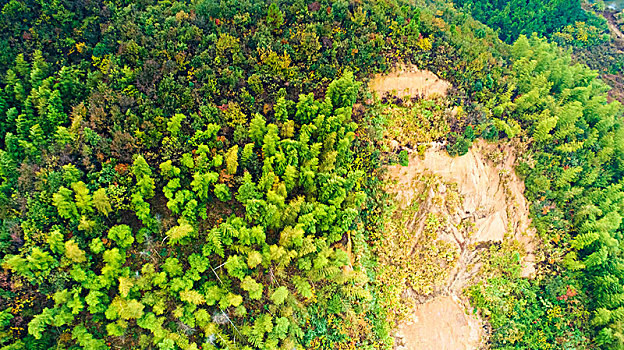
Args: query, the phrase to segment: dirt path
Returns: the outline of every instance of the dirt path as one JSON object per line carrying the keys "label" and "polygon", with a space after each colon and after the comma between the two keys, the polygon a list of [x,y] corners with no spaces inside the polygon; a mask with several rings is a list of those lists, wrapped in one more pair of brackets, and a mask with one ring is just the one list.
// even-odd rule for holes
{"label": "dirt path", "polygon": [[418,306],[415,311],[413,320],[404,323],[399,326],[399,334],[403,335],[401,348],[412,350],[421,350],[425,349],[448,350],[475,349],[479,346],[482,335],[482,326],[479,320],[473,316],[467,315],[461,301],[451,295],[438,297]]}

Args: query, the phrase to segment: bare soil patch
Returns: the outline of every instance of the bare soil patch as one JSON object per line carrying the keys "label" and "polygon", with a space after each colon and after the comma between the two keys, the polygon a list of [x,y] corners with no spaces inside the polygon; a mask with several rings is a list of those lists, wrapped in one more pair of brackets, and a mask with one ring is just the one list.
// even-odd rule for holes
{"label": "bare soil patch", "polygon": [[437,77],[434,73],[426,70],[420,70],[413,66],[404,66],[391,73],[383,75],[377,74],[369,83],[370,90],[376,92],[380,98],[388,94],[399,97],[409,96],[414,97],[418,96],[423,97],[446,96],[447,92],[451,87],[450,83]]}
{"label": "bare soil patch", "polygon": [[[389,192],[396,195],[397,210],[408,210],[418,203],[418,210],[413,212],[413,218],[408,226],[414,241],[422,245],[421,239],[427,216],[433,213],[445,218],[443,226],[434,239],[454,245],[457,253],[455,262],[447,264],[449,271],[445,282],[427,295],[413,293],[413,297],[424,303],[417,306],[413,312],[414,319],[399,325],[399,336],[404,338],[402,348],[418,350],[431,349],[479,349],[482,343],[482,322],[476,315],[464,313],[464,310],[472,310],[468,301],[462,298],[462,291],[479,271],[479,251],[504,240],[516,240],[527,252],[522,258],[523,276],[529,277],[534,271],[534,232],[530,225],[529,206],[523,195],[525,185],[514,173],[515,152],[511,146],[495,145],[479,139],[465,156],[451,158],[440,144],[431,144],[422,158],[414,151],[410,151],[409,166],[393,166],[388,168]],[[423,195],[419,183],[425,179],[424,174],[441,180],[439,184],[428,187],[429,194]],[[410,254],[418,254],[419,247],[415,246]],[[453,201],[454,193],[460,197]]]}
{"label": "bare soil patch", "polygon": [[608,11],[603,11],[602,14],[607,20],[608,27],[610,31],[615,44],[619,48],[624,48],[624,33],[619,29],[618,22],[615,17],[614,12]]}
{"label": "bare soil patch", "polygon": [[446,350],[477,349],[481,341],[481,324],[477,318],[467,315],[461,301],[451,296],[441,296],[420,305],[416,308],[412,319],[400,325],[399,332],[404,337],[399,341],[404,345],[400,345],[403,349],[416,350],[429,349]]}
{"label": "bare soil patch", "polygon": [[[446,124],[445,118],[453,118],[453,112],[436,120],[435,115],[416,110],[391,119],[385,138],[387,148],[396,151],[401,149],[409,151],[409,165],[405,167],[399,165],[388,167],[386,190],[395,196],[395,210],[385,232],[384,246],[379,252],[380,262],[385,266],[379,276],[385,290],[397,296],[392,305],[400,322],[396,333],[397,349],[424,350],[436,349],[469,350],[482,348],[486,340],[485,325],[461,293],[479,273],[481,252],[492,244],[514,241],[527,252],[522,257],[523,276],[530,276],[535,272],[534,233],[530,225],[528,204],[523,195],[525,185],[514,173],[515,152],[511,146],[495,145],[478,140],[465,156],[451,158],[442,146],[419,134],[435,129],[430,124]],[[431,72],[420,70],[413,66],[404,66],[387,75],[377,75],[369,82],[369,88],[380,97],[414,97],[426,99],[439,99],[445,97],[451,85]],[[430,142],[427,150],[419,156],[416,150],[424,142]]]}

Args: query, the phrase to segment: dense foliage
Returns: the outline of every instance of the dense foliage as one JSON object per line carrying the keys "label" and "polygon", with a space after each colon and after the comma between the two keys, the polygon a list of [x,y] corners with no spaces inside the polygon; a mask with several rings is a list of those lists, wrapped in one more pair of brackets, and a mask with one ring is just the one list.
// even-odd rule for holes
{"label": "dense foliage", "polygon": [[581,7],[582,0],[456,0],[457,5],[462,6],[473,15],[475,19],[479,20],[498,31],[501,40],[511,44],[521,35],[531,36],[533,32],[541,36],[554,36],[566,43],[584,46],[593,45],[607,39],[603,36],[606,26],[605,19],[585,11]]}
{"label": "dense foliage", "polygon": [[[382,154],[384,132],[405,143],[447,140],[450,154],[463,155],[476,137],[513,141],[526,147],[519,169],[547,257],[534,281],[519,277],[516,245],[492,246],[484,257],[484,274],[465,292],[493,327],[491,347],[507,349],[624,348],[624,288],[621,246],[623,209],[624,141],[620,104],[607,102],[607,87],[585,66],[572,64],[571,57],[554,44],[529,34],[535,32],[563,45],[590,46],[603,41],[604,23],[574,1],[457,1],[463,11],[444,1],[409,3],[401,1],[74,1],[11,0],[3,3],[0,16],[0,241],[0,345],[4,349],[99,348],[194,349],[391,348],[390,330],[403,303],[393,272],[406,278],[416,292],[429,291],[434,282],[376,265],[379,260],[435,269],[435,257],[400,259],[383,250],[385,210],[378,173],[385,161],[407,165],[408,153]],[[360,81],[399,62],[410,62],[431,70],[456,86],[447,100],[371,101]],[[494,31],[471,18],[464,10],[496,29],[503,43]],[[461,112],[448,119],[445,111],[460,106]],[[398,243],[409,235],[398,229]],[[430,279],[438,284],[443,272]]]}
{"label": "dense foliage", "polygon": [[[618,117],[621,113],[621,105],[616,102],[607,104],[607,85],[596,79],[597,73],[582,65],[572,65],[570,56],[561,53],[556,46],[534,36],[530,40],[522,35],[512,48],[514,82],[509,88],[508,99],[500,102],[493,110],[492,123],[502,136],[513,137],[521,135],[529,138],[529,148],[519,169],[526,177],[526,197],[531,200],[535,226],[552,246],[550,252],[553,263],[564,254],[563,263],[569,280],[567,286],[551,275],[533,283],[532,287],[521,281],[510,282],[518,287],[505,291],[507,302],[517,299],[515,308],[504,307],[493,300],[500,298],[501,292],[486,288],[474,294],[477,305],[485,306],[499,318],[517,315],[524,326],[508,328],[509,322],[505,321],[498,330],[501,344],[507,343],[521,348],[528,345],[537,346],[531,339],[520,335],[533,334],[532,329],[545,333],[541,348],[548,349],[551,344],[576,339],[579,347],[586,339],[554,332],[559,318],[540,317],[537,328],[531,324],[537,314],[549,312],[554,305],[562,309],[573,308],[565,316],[570,331],[583,326],[582,316],[585,306],[591,311],[590,324],[597,330],[596,344],[615,349],[622,348],[621,320],[617,315],[621,306],[622,280],[621,252],[619,248],[624,210],[620,185],[624,161],[624,130]],[[577,288],[591,297],[588,301],[572,298],[578,294]],[[535,312],[529,309],[536,303],[546,303]],[[489,282],[502,287],[499,276]]]}
{"label": "dense foliage", "polygon": [[[329,84],[349,67],[361,74],[385,69],[397,46],[418,52],[431,46],[419,30],[418,12],[415,8],[367,3],[355,9],[346,2],[321,3],[201,2],[10,2],[3,7],[1,20],[3,31],[1,112],[1,256],[3,260],[2,315],[2,344],[9,348],[186,348],[292,348],[295,344],[321,348],[389,346],[388,327],[360,261],[367,259],[366,214],[361,212],[372,177],[360,171],[378,168],[362,120],[352,121],[352,106],[360,90],[350,73]],[[398,13],[405,28],[398,28],[394,19]]]}

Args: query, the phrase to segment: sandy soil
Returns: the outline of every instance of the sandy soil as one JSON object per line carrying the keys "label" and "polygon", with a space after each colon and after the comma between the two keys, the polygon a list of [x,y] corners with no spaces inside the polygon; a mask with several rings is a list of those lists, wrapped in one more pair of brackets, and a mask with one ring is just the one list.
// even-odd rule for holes
{"label": "sandy soil", "polygon": [[[408,206],[415,199],[411,184],[423,172],[440,176],[445,182],[456,183],[463,198],[462,209],[450,214],[452,220],[458,224],[463,220],[469,219],[475,223],[475,229],[471,237],[462,237],[457,229],[452,229],[443,239],[456,242],[460,247],[471,243],[503,241],[507,232],[510,237],[527,243],[527,247],[532,250],[529,242],[534,233],[530,226],[529,205],[523,195],[524,183],[514,174],[515,151],[509,146],[489,144],[482,140],[477,140],[468,153],[460,157],[450,157],[440,144],[434,144],[426,151],[423,159],[417,156],[415,152],[411,152],[409,165],[405,167],[398,165],[389,168],[390,179],[396,181],[396,198],[401,206]],[[524,275],[529,276],[533,270],[532,264],[526,262]],[[502,158],[498,164],[488,161],[487,157]],[[447,210],[433,207],[427,210]]]}
{"label": "sandy soil", "polygon": [[[463,310],[472,310],[467,300],[461,300],[462,290],[479,270],[478,251],[491,242],[500,242],[504,239],[516,239],[524,245],[527,254],[523,259],[523,276],[530,276],[534,271],[533,239],[534,233],[530,226],[528,203],[523,196],[524,184],[513,172],[515,153],[510,146],[493,145],[478,140],[466,155],[452,159],[440,144],[432,145],[425,153],[422,159],[414,152],[410,155],[409,167],[389,166],[389,181],[393,184],[388,190],[396,195],[396,204],[401,208],[408,208],[415,201],[422,200],[415,188],[422,174],[431,174],[439,177],[449,186],[455,186],[462,198],[456,208],[438,205],[435,194],[431,194],[414,215],[412,229],[415,241],[422,230],[425,213],[442,212],[448,219],[445,229],[438,235],[439,239],[455,244],[459,252],[459,258],[449,275],[445,288],[436,292],[433,298],[415,308],[413,321],[400,325],[398,335],[404,339],[402,348],[418,350],[433,349],[479,349],[482,344],[482,324],[477,316],[465,314]],[[444,195],[445,186],[438,186],[437,191]],[[472,227],[469,231],[461,227]]]}
{"label": "sandy soil", "polygon": [[409,96],[414,97],[417,95],[431,97],[437,95],[442,96],[446,96],[448,89],[452,86],[448,82],[439,78],[432,72],[418,69],[414,66],[404,66],[389,74],[383,75],[377,74],[369,83],[369,89],[377,93],[380,98],[389,93],[394,96],[402,97]]}
{"label": "sandy soil", "polygon": [[420,305],[415,310],[413,320],[400,324],[399,333],[402,337],[399,341],[402,349],[417,350],[427,349],[448,350],[472,349],[479,344],[481,336],[481,325],[479,320],[466,314],[461,301],[452,296],[441,296]]}

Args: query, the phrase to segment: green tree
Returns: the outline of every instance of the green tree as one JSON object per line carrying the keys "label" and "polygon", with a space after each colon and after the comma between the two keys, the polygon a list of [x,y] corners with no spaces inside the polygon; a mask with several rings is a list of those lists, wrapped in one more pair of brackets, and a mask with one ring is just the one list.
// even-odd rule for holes
{"label": "green tree", "polygon": [[77,217],[78,213],[76,205],[73,200],[73,194],[71,190],[62,186],[58,189],[58,192],[53,195],[53,203],[57,209],[60,216],[67,219],[72,219]]}
{"label": "green tree", "polygon": [[108,238],[116,242],[121,248],[125,248],[130,246],[134,241],[134,237],[131,228],[127,225],[116,225],[109,229]]}
{"label": "green tree", "polygon": [[179,219],[179,225],[175,226],[168,230],[166,234],[169,238],[169,244],[187,243],[189,241],[188,238],[192,237],[193,232],[195,231],[192,225],[187,222],[183,219]]}
{"label": "green tree", "polygon": [[276,3],[271,3],[269,6],[267,15],[266,20],[268,27],[274,30],[278,29],[283,25],[284,21],[284,13],[280,11],[280,10]]}
{"label": "green tree", "polygon": [[92,198],[85,184],[81,181],[72,184],[72,188],[75,194],[75,199],[76,207],[83,213],[90,213],[93,211],[93,207]]}
{"label": "green tree", "polygon": [[238,145],[235,145],[229,149],[225,156],[226,166],[226,167],[228,174],[236,174],[238,166],[238,152],[239,148]]}
{"label": "green tree", "polygon": [[280,286],[272,293],[270,298],[273,302],[274,304],[279,305],[283,304],[287,297],[289,293],[287,288],[284,286]]}
{"label": "green tree", "polygon": [[243,280],[241,284],[241,288],[249,293],[249,297],[252,299],[258,300],[262,298],[263,285],[259,283],[256,282],[252,277],[248,276],[246,276]]}
{"label": "green tree", "polygon": [[217,198],[221,201],[226,202],[224,201],[229,201],[231,198],[231,194],[227,185],[225,184],[216,184],[214,189],[214,193]]}
{"label": "green tree", "polygon": [[266,120],[261,114],[256,114],[254,118],[251,120],[249,133],[251,140],[260,145],[264,138],[266,131]]}
{"label": "green tree", "polygon": [[64,248],[66,258],[75,263],[81,263],[86,261],[86,255],[84,251],[80,249],[80,248],[77,243],[73,240],[70,240],[65,242],[65,250]]}
{"label": "green tree", "polygon": [[93,203],[96,209],[103,215],[108,216],[112,209],[109,198],[104,188],[100,188],[93,192]]}

